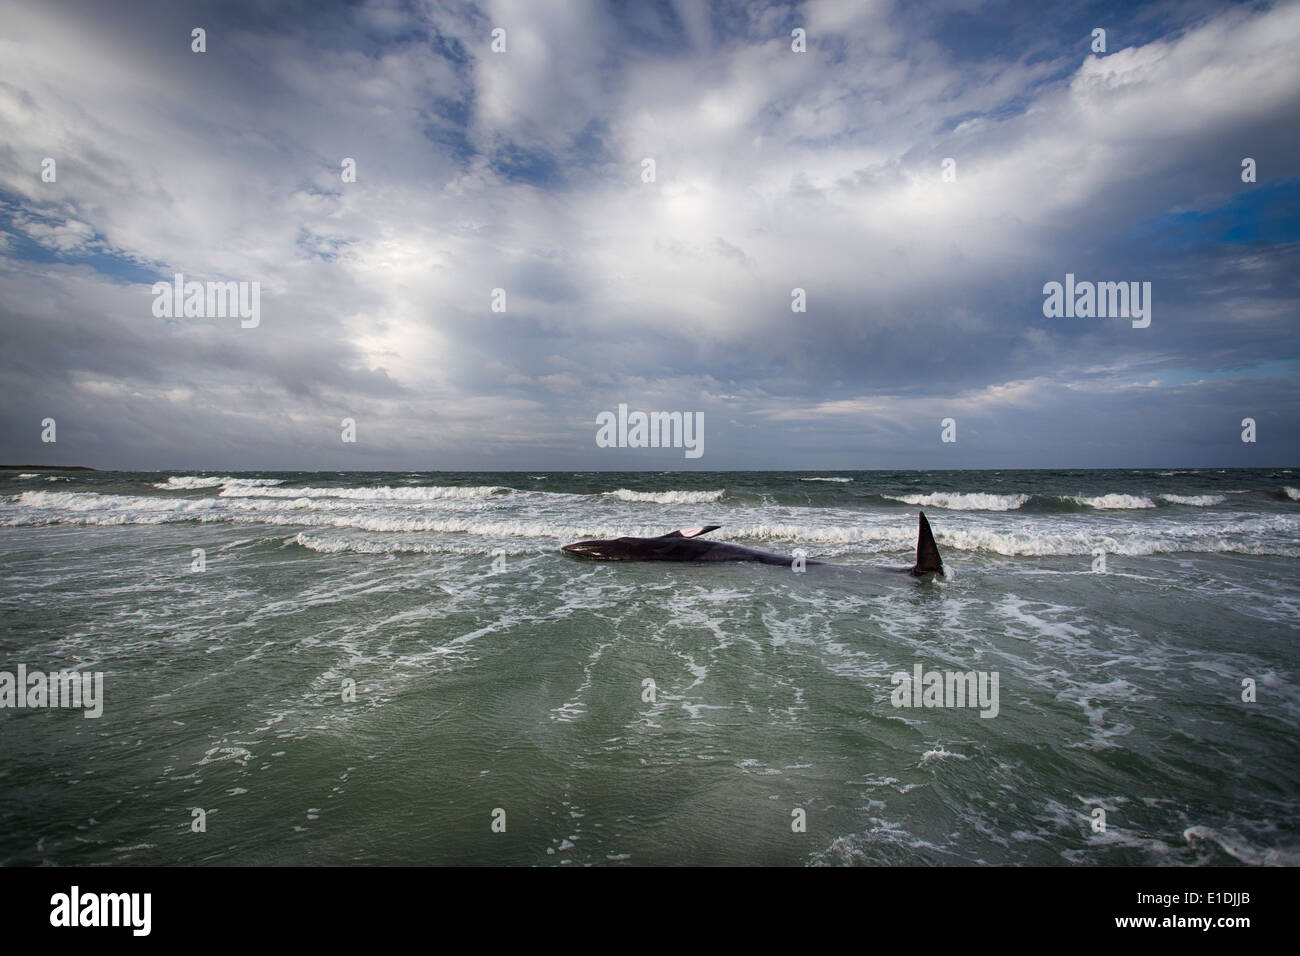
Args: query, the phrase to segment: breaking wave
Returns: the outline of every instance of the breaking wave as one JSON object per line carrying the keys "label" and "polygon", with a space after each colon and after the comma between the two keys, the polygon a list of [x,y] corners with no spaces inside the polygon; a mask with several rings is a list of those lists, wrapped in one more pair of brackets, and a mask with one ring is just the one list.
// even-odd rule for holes
{"label": "breaking wave", "polygon": [[377,501],[414,502],[453,499],[461,500],[483,498],[510,493],[511,489],[501,486],[420,486],[394,487],[389,486],[369,487],[268,487],[235,485],[221,488],[220,496],[226,498],[254,497],[267,498],[343,499],[358,501]]}
{"label": "breaking wave", "polygon": [[911,505],[926,507],[937,507],[949,510],[972,510],[1005,511],[1019,509],[1030,497],[1024,494],[1003,495],[983,493],[936,492],[931,494],[895,496],[887,495],[883,497]]}
{"label": "breaking wave", "polygon": [[1163,494],[1159,496],[1162,500],[1174,504],[1203,507],[1215,506],[1226,502],[1227,498],[1223,495],[1185,495]]}
{"label": "breaking wave", "polygon": [[218,487],[227,488],[252,488],[269,487],[282,484],[284,479],[253,479],[228,477],[184,476],[171,476],[164,482],[153,483],[153,487],[162,490],[192,490]]}
{"label": "breaking wave", "polygon": [[722,498],[725,493],[725,489],[706,491],[688,491],[638,492],[625,489],[619,489],[612,492],[607,492],[603,495],[627,502],[637,502],[667,504],[697,504],[715,502]]}
{"label": "breaking wave", "polygon": [[1067,499],[1085,507],[1101,510],[1132,510],[1152,508],[1158,507],[1155,502],[1144,496],[1111,493],[1104,495],[1091,497],[1083,496],[1067,496]]}

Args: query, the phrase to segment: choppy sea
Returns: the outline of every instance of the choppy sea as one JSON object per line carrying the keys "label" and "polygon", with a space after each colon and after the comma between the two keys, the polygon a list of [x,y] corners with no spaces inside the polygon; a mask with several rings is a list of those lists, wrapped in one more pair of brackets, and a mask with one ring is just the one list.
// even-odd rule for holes
{"label": "choppy sea", "polygon": [[[1300,470],[1170,470],[748,473],[12,473],[0,475],[0,671],[102,673],[102,716],[71,708],[0,708],[0,864],[634,864],[917,865],[982,864],[1300,864]],[[848,565],[910,565],[919,509],[927,512],[950,575],[937,581],[792,571],[764,565],[586,563],[558,553],[564,543],[720,523],[715,539]],[[898,706],[898,673],[997,675],[998,708]]]}

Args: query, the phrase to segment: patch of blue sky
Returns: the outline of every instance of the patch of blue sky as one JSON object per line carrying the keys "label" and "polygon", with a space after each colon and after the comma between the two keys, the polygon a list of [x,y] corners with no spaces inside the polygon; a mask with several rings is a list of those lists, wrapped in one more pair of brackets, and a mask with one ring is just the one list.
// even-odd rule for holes
{"label": "patch of blue sky", "polygon": [[11,260],[45,264],[85,265],[116,282],[131,284],[156,281],[161,266],[116,251],[102,234],[93,231],[74,249],[60,249],[33,239],[18,220],[20,215],[25,222],[56,228],[64,224],[64,220],[39,213],[26,206],[20,198],[0,191],[0,231],[5,237],[2,255]]}
{"label": "patch of blue sky", "polygon": [[1240,193],[1216,208],[1178,211],[1136,223],[1130,233],[1132,238],[1166,247],[1181,249],[1210,243],[1255,244],[1259,243],[1278,244],[1300,241],[1300,181],[1286,181],[1272,184],[1242,184]]}

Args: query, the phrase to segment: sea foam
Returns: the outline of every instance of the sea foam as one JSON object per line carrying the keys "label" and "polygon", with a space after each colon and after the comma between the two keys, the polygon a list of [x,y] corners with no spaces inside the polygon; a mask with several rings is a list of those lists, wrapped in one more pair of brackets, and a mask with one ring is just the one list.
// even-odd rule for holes
{"label": "sea foam", "polygon": [[985,493],[934,492],[929,494],[896,496],[888,495],[884,497],[911,505],[926,507],[936,507],[948,510],[971,510],[1006,511],[1018,509],[1029,499],[1029,495],[1021,494],[1004,495]]}
{"label": "sea foam", "polygon": [[681,491],[675,490],[660,492],[638,492],[625,489],[619,489],[612,492],[605,492],[605,496],[628,502],[635,502],[665,504],[697,504],[715,502],[722,498],[726,489],[703,491]]}

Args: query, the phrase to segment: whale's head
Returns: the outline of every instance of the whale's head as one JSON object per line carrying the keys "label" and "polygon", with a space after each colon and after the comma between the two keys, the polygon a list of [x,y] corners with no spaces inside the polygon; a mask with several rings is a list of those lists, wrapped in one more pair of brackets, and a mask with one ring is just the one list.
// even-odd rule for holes
{"label": "whale's head", "polygon": [[629,556],[628,539],[613,539],[609,540],[590,540],[573,543],[562,547],[562,551],[571,556],[593,560],[627,560]]}
{"label": "whale's head", "polygon": [[721,527],[720,525],[704,525],[698,527],[674,531],[652,538],[644,538],[627,536],[614,539],[581,541],[561,547],[563,552],[572,556],[594,560],[616,561],[623,560],[664,560],[685,561],[698,559],[701,553],[709,551],[713,546],[692,540]]}

